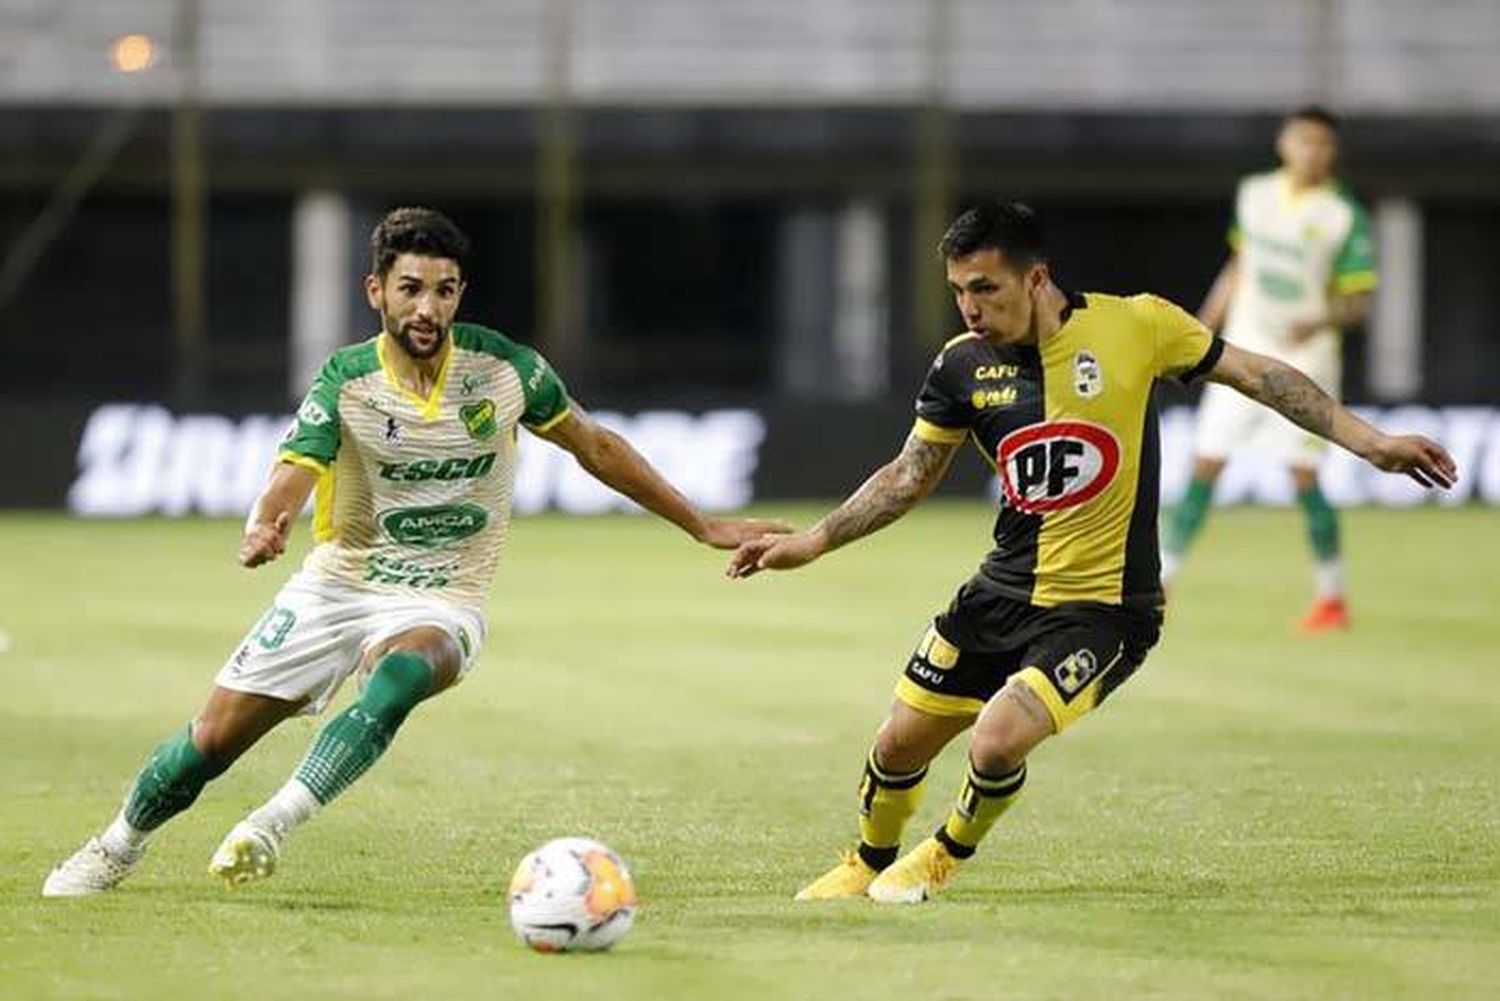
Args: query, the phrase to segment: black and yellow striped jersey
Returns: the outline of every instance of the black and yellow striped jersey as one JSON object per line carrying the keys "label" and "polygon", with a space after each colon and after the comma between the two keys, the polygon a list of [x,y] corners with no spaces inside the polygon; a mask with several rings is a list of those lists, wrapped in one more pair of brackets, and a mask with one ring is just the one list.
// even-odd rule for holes
{"label": "black and yellow striped jersey", "polygon": [[1060,329],[1037,345],[1003,346],[972,332],[950,340],[934,360],[917,402],[914,434],[927,441],[952,444],[970,437],[998,471],[1002,505],[994,527],[994,546],[981,571],[1011,597],[1045,608],[1073,600],[1114,604],[1161,601],[1158,543],[1159,432],[1152,390],[1157,378],[1172,377],[1188,382],[1212,369],[1223,344],[1186,311],[1153,295],[1070,294]]}

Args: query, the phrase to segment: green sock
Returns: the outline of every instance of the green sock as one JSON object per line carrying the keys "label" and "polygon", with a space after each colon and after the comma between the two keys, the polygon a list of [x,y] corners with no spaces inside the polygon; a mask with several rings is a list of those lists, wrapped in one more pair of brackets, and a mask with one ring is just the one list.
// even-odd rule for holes
{"label": "green sock", "polygon": [[434,674],[426,658],[412,652],[398,651],[384,656],[376,667],[361,697],[351,706],[328,723],[296,770],[294,777],[306,786],[321,804],[326,804],[350,786],[380,757],[411,710],[428,694]]}
{"label": "green sock", "polygon": [[1318,486],[1298,491],[1297,500],[1305,516],[1309,542],[1319,563],[1337,559],[1340,554],[1340,540],[1338,518],[1335,510],[1328,502]]}
{"label": "green sock", "polygon": [[1179,556],[1185,553],[1201,530],[1209,512],[1214,484],[1196,479],[1191,480],[1181,501],[1173,510],[1168,522],[1165,540],[1165,548],[1168,553]]}
{"label": "green sock", "polygon": [[193,744],[190,726],[186,726],[156,748],[138,777],[124,808],[125,820],[138,831],[152,831],[192,805],[206,783],[223,772],[227,766],[207,758]]}

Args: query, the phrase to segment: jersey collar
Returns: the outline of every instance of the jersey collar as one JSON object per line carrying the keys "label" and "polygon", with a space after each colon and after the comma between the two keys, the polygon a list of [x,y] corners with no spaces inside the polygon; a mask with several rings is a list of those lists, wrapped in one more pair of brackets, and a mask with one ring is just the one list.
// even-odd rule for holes
{"label": "jersey collar", "polygon": [[450,332],[447,350],[429,394],[424,397],[406,387],[399,378],[388,356],[388,334],[383,332],[377,337],[376,352],[384,376],[393,389],[418,406],[422,420],[430,421],[438,415],[451,363],[456,349]]}
{"label": "jersey collar", "polygon": [[1059,326],[1065,325],[1071,317],[1074,311],[1087,308],[1088,304],[1085,294],[1062,290],[1066,301],[1059,318]]}

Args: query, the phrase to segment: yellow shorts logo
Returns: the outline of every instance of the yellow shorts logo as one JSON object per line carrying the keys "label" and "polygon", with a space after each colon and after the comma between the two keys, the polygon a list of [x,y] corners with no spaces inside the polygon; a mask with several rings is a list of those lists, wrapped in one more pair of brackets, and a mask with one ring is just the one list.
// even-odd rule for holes
{"label": "yellow shorts logo", "polygon": [[1074,653],[1054,668],[1053,676],[1059,690],[1066,696],[1072,696],[1084,687],[1094,676],[1097,670],[1097,658],[1091,650],[1083,649]]}
{"label": "yellow shorts logo", "polygon": [[930,627],[924,637],[917,650],[917,655],[933,667],[942,670],[950,669],[956,665],[960,652],[958,648],[943,638],[934,627]]}

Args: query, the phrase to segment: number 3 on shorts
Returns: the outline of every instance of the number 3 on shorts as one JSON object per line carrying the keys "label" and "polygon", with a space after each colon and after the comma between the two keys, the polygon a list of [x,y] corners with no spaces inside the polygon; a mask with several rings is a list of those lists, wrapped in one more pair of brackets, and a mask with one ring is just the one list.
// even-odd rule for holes
{"label": "number 3 on shorts", "polygon": [[254,640],[260,648],[268,652],[277,650],[281,647],[296,622],[296,614],[289,609],[274,606],[263,618],[254,632]]}

